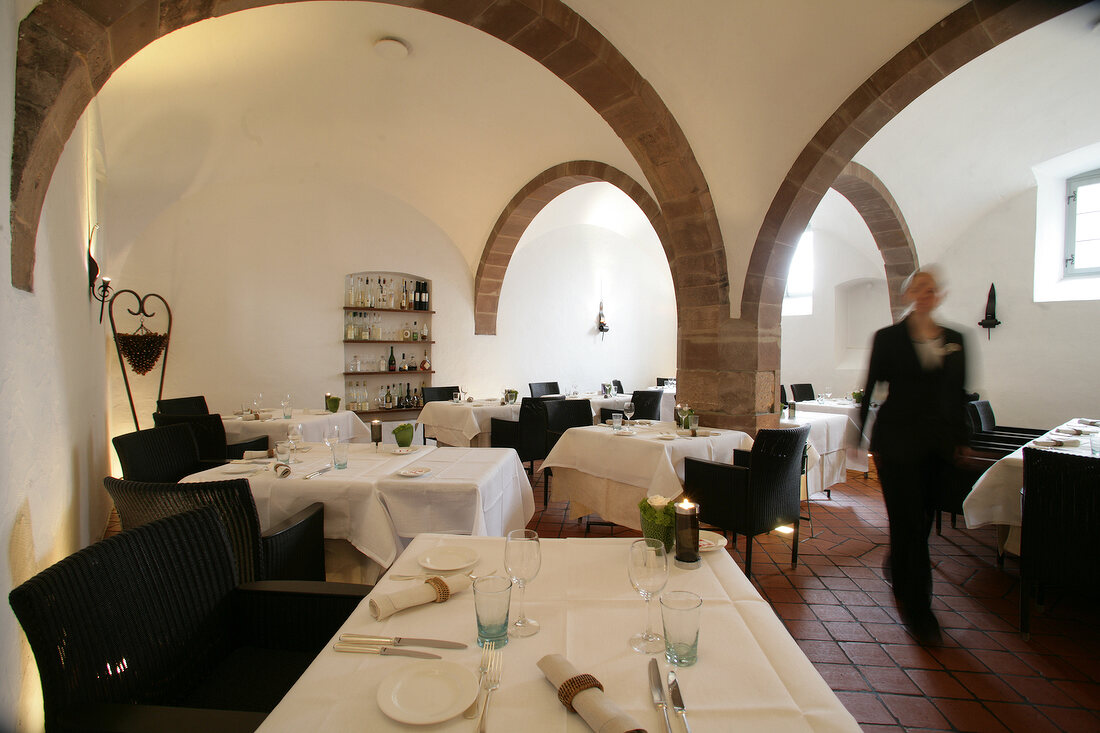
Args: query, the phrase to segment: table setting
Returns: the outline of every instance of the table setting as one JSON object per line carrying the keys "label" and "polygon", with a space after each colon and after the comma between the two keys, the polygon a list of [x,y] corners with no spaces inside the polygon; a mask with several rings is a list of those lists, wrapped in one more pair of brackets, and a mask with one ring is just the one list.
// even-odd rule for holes
{"label": "table setting", "polygon": [[243,416],[222,416],[223,423],[229,443],[241,442],[265,435],[269,437],[269,445],[273,447],[276,442],[287,438],[288,431],[293,427],[300,427],[303,440],[310,442],[321,442],[325,428],[331,426],[338,426],[342,432],[342,441],[369,440],[370,431],[355,412],[344,410],[333,412],[319,409],[313,410],[293,409],[289,418],[283,417],[280,411],[262,411],[250,414],[259,416],[248,419]]}
{"label": "table setting", "polygon": [[[343,730],[407,730],[413,724],[426,731],[695,731],[726,731],[735,720],[739,729],[856,731],[858,726],[727,552],[702,553],[695,570],[683,570],[649,543],[627,538],[553,539],[514,533],[509,539],[422,534],[413,541],[264,722],[260,731]],[[652,630],[662,639],[651,653],[632,649],[630,635],[644,625],[639,586],[650,591],[658,620]],[[677,641],[671,657],[665,639]]]}
{"label": "table setting", "polygon": [[422,408],[417,420],[424,428],[426,436],[435,438],[439,443],[451,446],[489,447],[490,427],[492,418],[514,421],[518,419],[520,407],[518,402],[501,404],[501,398],[486,398],[459,402],[437,401],[429,402]]}

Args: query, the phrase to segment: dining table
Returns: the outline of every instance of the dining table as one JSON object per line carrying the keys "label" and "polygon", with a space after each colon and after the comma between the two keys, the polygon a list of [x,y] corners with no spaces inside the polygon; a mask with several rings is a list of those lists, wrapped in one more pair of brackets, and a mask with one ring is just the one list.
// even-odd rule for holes
{"label": "dining table", "polygon": [[570,428],[564,432],[541,465],[540,470],[552,469],[551,496],[552,501],[569,501],[567,516],[572,519],[594,513],[606,520],[629,528],[640,529],[639,501],[648,496],[659,495],[671,498],[678,496],[683,491],[684,459],[690,457],[731,463],[734,450],[751,450],[753,439],[743,431],[700,428],[695,438],[686,430],[679,430],[674,422],[633,421],[625,430],[616,430],[608,424]]}
{"label": "dining table", "polygon": [[370,430],[354,411],[342,410],[335,413],[320,409],[312,410],[294,409],[290,419],[282,417],[282,411],[260,410],[258,418],[246,419],[240,415],[224,415],[222,419],[228,443],[242,442],[266,435],[269,439],[269,446],[274,447],[275,442],[286,440],[288,431],[292,425],[301,424],[304,442],[322,442],[326,427],[335,426],[340,429],[340,438],[342,442],[370,441]]}
{"label": "dining table", "polygon": [[[603,408],[621,411],[626,403],[632,400],[633,393],[622,393],[614,395],[607,395],[595,392],[577,392],[579,393],[564,395],[568,399],[589,399],[592,409],[594,421],[598,421],[601,409]],[[659,387],[648,387],[645,391],[654,391],[661,390],[662,394],[658,419],[665,422],[673,422],[676,418],[676,393],[675,388],[668,389]]]}
{"label": "dining table", "polygon": [[325,504],[324,534],[327,540],[347,541],[364,560],[356,574],[361,582],[371,582],[418,533],[427,532],[504,536],[511,530],[524,528],[534,513],[534,499],[529,481],[515,450],[424,446],[399,447],[394,445],[350,444],[347,469],[333,469],[330,450],[323,444],[307,443],[291,465],[288,477],[277,476],[272,458],[233,462],[184,477],[185,482],[248,478],[262,529],[272,526],[317,501]]}
{"label": "dining table", "polygon": [[[1097,420],[1086,418],[1073,418],[1001,458],[988,468],[976,482],[963,502],[963,512],[967,527],[971,529],[991,525],[999,527],[999,551],[1018,555],[1020,551],[1020,529],[1022,525],[1023,475],[1024,469],[1023,446],[1076,455],[1092,455],[1088,436],[1099,433],[1100,428],[1089,424]],[[1048,445],[1055,441],[1072,445]]]}
{"label": "dining table", "polygon": [[502,404],[499,397],[458,401],[432,401],[424,404],[416,421],[423,426],[425,437],[436,439],[438,445],[477,447],[491,447],[491,420],[495,418],[512,421],[518,420],[520,403]]}
{"label": "dining table", "polygon": [[808,413],[823,413],[843,415],[847,420],[844,441],[846,452],[846,469],[868,473],[869,466],[867,442],[863,435],[870,436],[876,411],[869,412],[867,426],[860,426],[860,404],[848,398],[828,398],[820,400],[802,401],[795,403],[795,418],[803,417]]}
{"label": "dining table", "polygon": [[780,427],[797,427],[809,425],[810,431],[807,439],[810,449],[810,459],[807,465],[805,498],[825,491],[835,484],[846,481],[847,459],[846,440],[848,420],[845,415],[826,413],[806,413],[781,420]]}
{"label": "dining table", "polygon": [[[413,606],[379,621],[370,614],[370,601],[425,583],[424,579],[396,580],[393,575],[425,573],[420,563],[445,552],[470,552],[473,574],[503,573],[505,539],[421,534],[408,547],[258,728],[265,733],[298,733],[302,731],[475,731],[476,721],[462,715],[476,693],[482,649],[478,648],[473,593],[469,588],[452,595],[444,602]],[[651,733],[665,730],[664,719],[652,700],[648,669],[655,658],[662,681],[671,668],[663,654],[647,655],[633,651],[628,638],[645,625],[644,604],[628,580],[629,538],[541,539],[539,573],[525,585],[525,612],[542,626],[536,635],[509,639],[500,651],[501,674],[485,716],[487,732],[574,733],[591,730],[578,714],[567,710],[537,664],[547,655],[560,654],[581,673],[591,675],[602,685],[602,696]],[[675,668],[691,732],[700,733],[736,730],[856,732],[859,726],[765,601],[724,550],[704,552],[698,568],[684,571],[671,563],[664,591],[687,590],[702,597],[697,663]],[[465,648],[397,647],[438,654],[439,661],[336,651],[333,646],[342,634],[424,638],[456,642]],[[686,728],[669,708],[677,733]],[[513,620],[517,611],[517,592],[510,597]],[[660,625],[660,612],[654,609],[655,624]]]}

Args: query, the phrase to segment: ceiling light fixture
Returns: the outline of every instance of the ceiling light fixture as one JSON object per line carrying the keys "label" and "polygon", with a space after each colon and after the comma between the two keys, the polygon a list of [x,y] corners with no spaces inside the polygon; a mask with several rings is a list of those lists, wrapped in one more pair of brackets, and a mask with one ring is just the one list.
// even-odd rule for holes
{"label": "ceiling light fixture", "polygon": [[406,58],[410,52],[409,45],[404,40],[393,37],[385,37],[375,42],[374,47],[375,52],[383,58],[391,60],[398,60]]}

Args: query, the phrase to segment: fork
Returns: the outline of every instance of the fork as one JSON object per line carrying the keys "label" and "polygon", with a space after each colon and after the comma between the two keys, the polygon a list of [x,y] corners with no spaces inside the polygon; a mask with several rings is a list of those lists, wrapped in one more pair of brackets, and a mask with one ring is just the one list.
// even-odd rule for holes
{"label": "fork", "polygon": [[487,690],[484,704],[479,721],[478,728],[478,733],[485,733],[486,727],[487,714],[489,707],[492,693],[500,686],[503,660],[501,650],[493,648],[490,653],[489,665],[486,672],[485,679],[485,683]]}
{"label": "fork", "polygon": [[482,692],[484,688],[484,684],[490,658],[495,646],[495,642],[489,641],[482,648],[482,652],[479,670],[479,683],[478,694],[473,702],[464,713],[464,718],[468,719],[472,719],[477,716]]}

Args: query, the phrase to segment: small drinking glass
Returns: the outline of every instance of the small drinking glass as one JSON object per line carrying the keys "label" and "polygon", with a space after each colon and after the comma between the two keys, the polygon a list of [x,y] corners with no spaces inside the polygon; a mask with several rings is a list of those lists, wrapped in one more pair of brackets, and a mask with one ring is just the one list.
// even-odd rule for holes
{"label": "small drinking glass", "polygon": [[700,619],[701,598],[694,593],[683,591],[671,591],[662,594],[660,600],[662,623],[665,639],[664,648],[666,660],[675,666],[691,666],[697,662]]}
{"label": "small drinking glass", "polygon": [[520,529],[509,532],[506,540],[504,561],[505,567],[512,581],[519,590],[519,616],[510,626],[510,634],[519,637],[526,637],[538,633],[540,626],[536,620],[528,618],[524,612],[525,586],[538,575],[541,563],[541,554],[538,534],[534,530]]}
{"label": "small drinking glass", "polygon": [[286,394],[284,398],[281,402],[282,412],[284,419],[291,419],[292,413],[291,394]]}
{"label": "small drinking glass", "polygon": [[822,404],[824,401],[825,396],[824,393],[817,393],[816,398],[817,403]]}
{"label": "small drinking glass", "polygon": [[700,419],[699,415],[692,415],[688,417],[689,423],[689,427],[692,436],[696,436],[699,427]]}
{"label": "small drinking glass", "polygon": [[613,430],[617,431],[621,429],[623,416],[622,413],[616,412],[612,414],[612,424]]}
{"label": "small drinking glass", "polygon": [[624,403],[623,412],[627,420],[630,420],[633,416],[635,412],[635,404],[631,401]]}
{"label": "small drinking glass", "polygon": [[349,452],[349,443],[343,442],[336,442],[331,447],[333,457],[334,467],[339,470],[347,468]]}
{"label": "small drinking glass", "polygon": [[651,620],[650,602],[653,596],[665,587],[668,577],[668,562],[663,540],[655,538],[643,538],[632,543],[629,551],[628,570],[631,583],[634,588],[646,602],[646,624],[644,632],[635,635],[630,638],[631,647],[636,651],[648,654],[656,654],[664,650],[664,640],[661,634],[655,632]]}
{"label": "small drinking glass", "polygon": [[480,648],[488,642],[494,642],[496,649],[506,645],[508,641],[508,626],[510,598],[512,583],[509,578],[497,575],[479,576],[473,583],[473,589],[477,629],[477,642]]}
{"label": "small drinking glass", "polygon": [[291,452],[291,444],[287,441],[277,441],[275,444],[275,457],[278,462],[285,463],[289,463]]}

